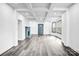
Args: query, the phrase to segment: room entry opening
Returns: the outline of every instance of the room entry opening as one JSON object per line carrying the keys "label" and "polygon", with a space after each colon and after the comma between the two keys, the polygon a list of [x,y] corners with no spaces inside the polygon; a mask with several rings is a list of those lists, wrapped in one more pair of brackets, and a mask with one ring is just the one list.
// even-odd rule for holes
{"label": "room entry opening", "polygon": [[25,36],[26,38],[30,38],[30,27],[25,27]]}
{"label": "room entry opening", "polygon": [[43,33],[44,27],[43,29],[44,25],[42,24],[38,24],[38,35],[43,35]]}

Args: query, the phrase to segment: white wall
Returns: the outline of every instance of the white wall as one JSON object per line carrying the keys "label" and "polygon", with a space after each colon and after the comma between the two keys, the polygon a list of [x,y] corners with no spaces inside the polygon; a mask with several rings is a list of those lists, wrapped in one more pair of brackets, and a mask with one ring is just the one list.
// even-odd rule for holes
{"label": "white wall", "polygon": [[46,34],[50,34],[51,32],[51,23],[46,21],[45,22],[35,21],[28,21],[27,19],[26,24],[26,26],[31,27],[30,30],[31,30],[31,34],[38,34],[38,24],[44,24],[44,32],[42,33]]}
{"label": "white wall", "polygon": [[49,22],[44,22],[44,34],[50,34],[51,32],[51,24],[53,23]]}
{"label": "white wall", "polygon": [[28,19],[26,19],[26,27],[30,27],[30,32],[31,36],[33,34],[38,34],[38,22],[34,21],[28,21]]}
{"label": "white wall", "polygon": [[[64,27],[65,30],[64,35],[66,36],[63,38],[63,41],[65,39],[67,43],[67,45],[75,49],[79,49],[79,4],[76,4],[71,7],[69,10],[67,11],[68,13],[67,15],[68,15],[68,17],[69,19],[65,19],[66,17],[64,17],[64,23],[65,23],[63,27]],[[69,36],[66,35],[68,34]],[[70,26],[68,27],[68,26]],[[66,33],[66,32],[68,32]],[[67,37],[67,38],[66,37]],[[66,39],[65,38],[66,38]]]}
{"label": "white wall", "polygon": [[7,50],[13,46],[15,45],[16,47],[17,43],[17,22],[16,15],[16,11],[6,4],[0,3],[0,54]]}
{"label": "white wall", "polygon": [[66,11],[62,16],[62,39],[65,45],[68,46],[69,44],[69,13],[67,9],[67,13]]}
{"label": "white wall", "polygon": [[20,20],[18,20],[18,25],[17,23],[18,27],[18,40],[22,40],[22,21]]}
{"label": "white wall", "polygon": [[34,21],[30,22],[29,24],[31,28],[30,27],[31,34],[38,34],[38,22]]}
{"label": "white wall", "polygon": [[69,11],[69,15],[70,21],[69,19],[70,25],[69,23],[70,27],[69,34],[70,32],[69,38],[69,40],[70,38],[69,43],[72,48],[76,48],[79,49],[79,4],[75,4],[77,5],[72,6]]}
{"label": "white wall", "polygon": [[[22,15],[17,12],[15,11],[17,10],[15,10],[11,7],[9,5],[5,4],[1,3],[3,4],[0,4],[0,54],[4,52],[13,46],[19,45],[18,44],[18,40],[22,40],[25,39],[25,19]],[[18,24],[18,20],[22,21],[20,22],[22,23]],[[18,31],[18,29],[19,29],[19,30]]]}
{"label": "white wall", "polygon": [[21,14],[17,13],[16,15],[17,21],[20,23],[18,24],[17,22],[18,30],[17,28],[18,32],[17,30],[18,34],[18,40],[24,40],[25,38],[25,19]]}

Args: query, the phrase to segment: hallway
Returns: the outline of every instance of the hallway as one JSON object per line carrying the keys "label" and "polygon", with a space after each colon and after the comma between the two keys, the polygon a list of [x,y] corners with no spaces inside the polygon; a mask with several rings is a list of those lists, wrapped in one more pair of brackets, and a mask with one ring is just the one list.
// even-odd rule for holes
{"label": "hallway", "polygon": [[0,55],[3,56],[79,56],[79,39],[78,41],[79,37],[79,3],[0,3]]}

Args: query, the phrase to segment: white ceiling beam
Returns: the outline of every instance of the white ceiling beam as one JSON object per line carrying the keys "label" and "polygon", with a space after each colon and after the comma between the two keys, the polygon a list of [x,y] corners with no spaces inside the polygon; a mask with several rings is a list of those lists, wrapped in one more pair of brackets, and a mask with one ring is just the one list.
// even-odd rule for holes
{"label": "white ceiling beam", "polygon": [[[35,14],[35,11],[45,11],[45,10],[48,11],[47,9],[44,9],[44,8],[41,9],[41,8],[40,9],[38,8],[36,10],[33,8],[31,3],[29,4],[29,6],[34,17],[37,20],[39,19],[39,20],[41,19],[41,20],[44,19],[45,17],[37,17],[37,15]],[[42,10],[43,9],[43,10]]]}
{"label": "white ceiling beam", "polygon": [[49,10],[45,19],[48,19],[46,18],[50,17],[50,15],[53,11],[53,4],[51,4],[49,8]]}
{"label": "white ceiling beam", "polygon": [[16,9],[16,11],[31,11],[28,9]]}
{"label": "white ceiling beam", "polygon": [[[67,8],[56,8],[56,7],[53,7],[53,4],[51,4],[47,16],[46,16],[46,19],[50,18],[51,16],[54,16],[54,15],[51,14],[55,12],[60,12],[61,11],[61,12],[65,12],[67,10]],[[55,16],[57,16],[55,15]],[[59,15],[59,14],[58,14]],[[61,15],[60,16],[61,16]]]}
{"label": "white ceiling beam", "polygon": [[33,11],[37,11],[46,12],[50,11],[46,8],[32,8]]}
{"label": "white ceiling beam", "polygon": [[[41,17],[37,17],[27,16],[29,17],[24,17],[27,18],[39,18]],[[44,18],[46,17],[42,17],[40,18]]]}
{"label": "white ceiling beam", "polygon": [[31,11],[35,12],[36,11],[46,12],[50,11],[46,8],[32,8],[32,10],[28,9],[16,9],[16,11]]}
{"label": "white ceiling beam", "polygon": [[66,11],[68,9],[66,8],[58,8],[54,7],[53,10],[54,11]]}
{"label": "white ceiling beam", "polygon": [[[37,17],[35,13],[32,9],[33,8],[31,3],[29,3],[29,8],[32,10],[30,12],[32,13],[34,17]],[[36,19],[37,21],[37,18]]]}
{"label": "white ceiling beam", "polygon": [[29,8],[33,9],[31,8],[33,8],[31,3],[29,3]]}
{"label": "white ceiling beam", "polygon": [[27,17],[27,16],[25,18],[35,18],[31,16],[29,16]]}

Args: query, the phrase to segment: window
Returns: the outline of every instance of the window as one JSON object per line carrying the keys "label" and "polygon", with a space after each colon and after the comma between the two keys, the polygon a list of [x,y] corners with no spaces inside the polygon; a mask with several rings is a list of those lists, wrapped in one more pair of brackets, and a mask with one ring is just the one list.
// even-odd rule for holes
{"label": "window", "polygon": [[55,33],[56,33],[56,22],[53,22],[52,25],[52,32]]}
{"label": "window", "polygon": [[56,32],[60,34],[62,34],[62,21],[60,19],[58,22],[57,20],[56,27]]}
{"label": "window", "polygon": [[55,33],[62,34],[62,21],[60,20],[56,22],[52,22],[52,32]]}

